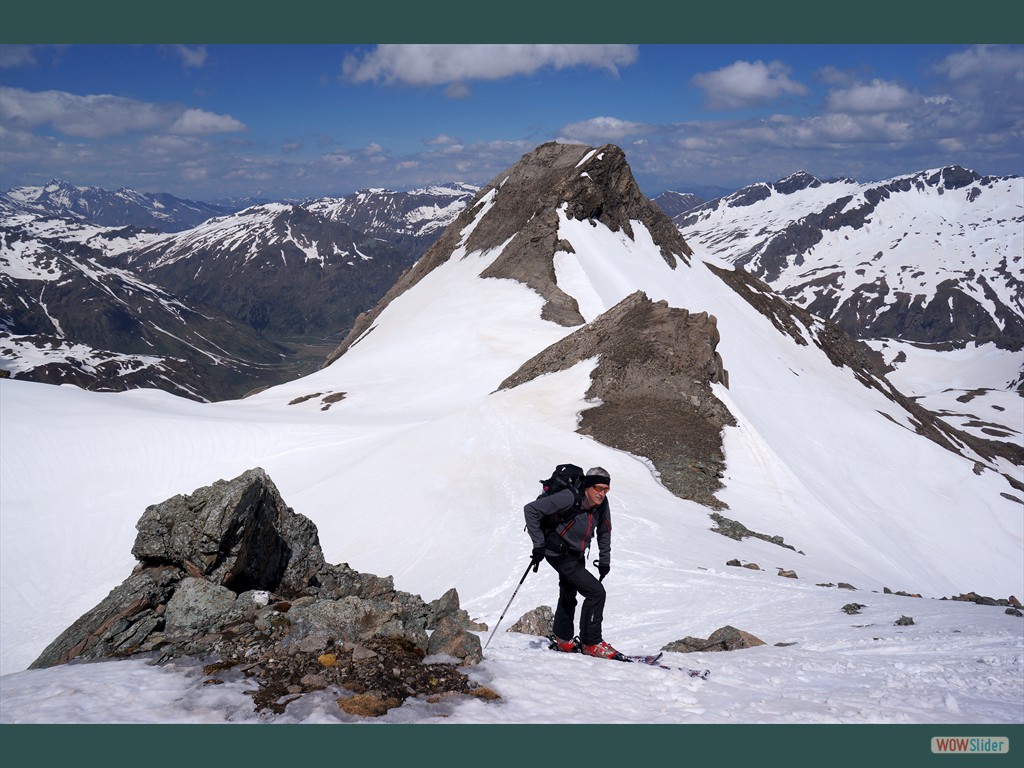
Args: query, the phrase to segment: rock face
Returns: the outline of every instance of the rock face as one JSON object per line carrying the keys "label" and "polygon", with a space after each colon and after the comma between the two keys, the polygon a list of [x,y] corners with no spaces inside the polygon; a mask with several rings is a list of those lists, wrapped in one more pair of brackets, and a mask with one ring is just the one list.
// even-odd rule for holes
{"label": "rock face", "polygon": [[583,412],[579,430],[605,444],[652,460],[664,485],[678,496],[716,508],[725,506],[714,497],[724,468],[722,428],[736,421],[710,388],[713,382],[728,384],[728,376],[716,348],[719,338],[715,318],[705,313],[694,314],[649,299],[643,292],[633,293],[598,318],[536,355],[499,386],[508,389],[547,373],[566,369],[585,359],[600,356],[586,397],[601,404]]}
{"label": "rock face", "polygon": [[[159,662],[183,655],[213,661],[206,669],[209,675],[238,667],[260,685],[253,697],[258,707],[278,711],[306,691],[336,687],[343,693],[366,694],[397,707],[407,696],[471,693],[474,686],[456,667],[482,661],[481,640],[469,630],[487,629],[470,621],[453,588],[433,603],[394,589],[391,578],[358,573],[344,564],[326,564],[313,522],[289,509],[265,471],[256,467],[229,481],[222,481],[147,508],[137,524],[138,535],[132,551],[138,562],[133,574],[51,643],[29,668],[44,668],[72,661],[153,654]],[[443,657],[446,662],[423,665],[426,654]]]}

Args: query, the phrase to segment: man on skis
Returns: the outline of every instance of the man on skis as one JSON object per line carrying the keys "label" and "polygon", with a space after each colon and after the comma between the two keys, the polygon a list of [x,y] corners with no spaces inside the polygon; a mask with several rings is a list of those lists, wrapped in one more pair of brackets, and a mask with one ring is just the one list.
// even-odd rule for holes
{"label": "man on skis", "polygon": [[[602,638],[602,624],[606,592],[601,582],[610,570],[611,518],[607,495],[610,490],[610,474],[603,467],[592,467],[582,477],[580,493],[569,487],[533,501],[524,506],[526,527],[532,543],[531,561],[535,571],[542,560],[546,560],[559,574],[559,596],[554,617],[554,643],[557,650],[567,652],[580,651],[585,654],[601,658],[615,658],[619,653]],[[599,556],[597,568],[599,579],[586,569],[586,553],[595,534],[598,542]],[[574,637],[574,621],[578,594],[583,596],[578,639]]]}

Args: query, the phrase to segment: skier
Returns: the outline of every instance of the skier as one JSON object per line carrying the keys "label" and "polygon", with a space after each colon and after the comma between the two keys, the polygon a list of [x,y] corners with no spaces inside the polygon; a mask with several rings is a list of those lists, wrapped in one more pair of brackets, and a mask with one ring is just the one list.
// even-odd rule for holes
{"label": "skier", "polygon": [[[582,479],[580,493],[568,488],[539,498],[525,505],[524,510],[527,530],[532,543],[531,562],[535,571],[540,562],[546,559],[559,575],[559,596],[553,624],[555,649],[565,652],[579,652],[601,658],[614,658],[620,654],[602,639],[602,624],[606,592],[601,582],[610,570],[611,532],[610,508],[606,496],[610,489],[610,473],[603,468],[593,467],[587,471]],[[599,554],[597,567],[599,579],[586,569],[586,553],[596,532]],[[574,623],[578,594],[584,597],[580,618],[579,638],[574,637]]]}

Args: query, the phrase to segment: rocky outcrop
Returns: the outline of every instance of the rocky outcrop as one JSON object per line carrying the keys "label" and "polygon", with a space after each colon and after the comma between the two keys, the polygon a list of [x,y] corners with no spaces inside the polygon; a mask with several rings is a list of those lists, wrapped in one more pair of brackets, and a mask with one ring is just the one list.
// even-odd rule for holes
{"label": "rocky outcrop", "polygon": [[738,650],[764,645],[764,641],[749,633],[738,629],[729,624],[714,631],[708,638],[704,639],[688,636],[676,641],[666,644],[661,650],[671,652],[687,653],[696,652],[714,652]]}
{"label": "rocky outcrop", "polygon": [[536,355],[500,385],[499,390],[514,387],[547,373],[563,370],[589,358],[598,357],[586,397],[600,404],[583,412],[578,430],[605,444],[651,460],[663,484],[676,495],[717,509],[725,506],[715,498],[724,468],[722,427],[735,424],[734,417],[712,391],[711,383],[728,384],[728,376],[716,348],[719,338],[715,317],[702,313],[692,314],[684,309],[669,307],[666,302],[652,302],[643,292],[635,292],[591,322]]}
{"label": "rocky outcrop", "polygon": [[221,481],[147,508],[137,525],[138,534],[132,551],[138,562],[133,573],[50,644],[29,668],[44,668],[69,662],[150,654],[157,664],[184,655],[210,661],[204,671],[213,676],[234,668],[259,685],[253,695],[257,710],[282,711],[288,702],[309,691],[336,688],[342,698],[361,693],[396,706],[409,697],[472,692],[474,685],[458,668],[482,661],[481,640],[471,631],[487,628],[470,620],[453,588],[430,604],[415,595],[395,590],[391,578],[359,573],[344,564],[330,566],[324,559],[314,523],[288,507],[266,472],[256,467],[229,481]]}
{"label": "rocky outcrop", "polygon": [[795,551],[795,547],[786,543],[783,536],[777,535],[770,535],[753,531],[749,529],[740,522],[727,518],[717,512],[710,515],[716,526],[710,530],[740,542],[747,537],[753,537]]}

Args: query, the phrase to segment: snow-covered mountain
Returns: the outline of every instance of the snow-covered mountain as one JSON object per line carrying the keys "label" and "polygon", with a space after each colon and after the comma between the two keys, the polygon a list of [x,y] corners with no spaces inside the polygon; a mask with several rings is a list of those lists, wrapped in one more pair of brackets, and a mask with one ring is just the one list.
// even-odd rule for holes
{"label": "snow-covered mountain", "polygon": [[402,250],[302,205],[277,203],[251,207],[233,215],[215,218],[184,232],[168,234],[121,253],[122,266],[190,300],[212,307],[274,339],[287,336],[338,337],[349,329],[359,313],[370,308],[414,260]]}
{"label": "snow-covered mountain", "polygon": [[151,386],[196,399],[221,399],[239,396],[270,381],[291,378],[284,350],[263,338],[250,327],[176,295],[117,264],[118,253],[145,244],[157,235],[128,228],[116,229],[83,223],[79,219],[26,214],[6,217],[0,227],[0,367],[10,376],[36,382],[77,385],[89,389],[116,391]]}
{"label": "snow-covered mountain", "polygon": [[[0,479],[3,483],[0,638],[4,675],[23,670],[49,642],[131,572],[135,523],[147,506],[260,465],[289,505],[315,522],[325,557],[363,572],[392,575],[396,587],[433,599],[455,586],[466,611],[493,627],[523,575],[531,544],[523,531],[522,507],[558,462],[607,467],[612,474],[613,548],[604,636],[616,647],[638,652],[731,624],[766,641],[760,649],[697,656],[722,686],[716,693],[623,664],[603,675],[600,661],[546,653],[539,638],[499,632],[474,671],[507,700],[494,706],[476,700],[444,711],[450,722],[634,722],[650,716],[660,722],[1020,722],[1022,622],[999,608],[938,599],[971,591],[1004,599],[1024,593],[1021,466],[985,441],[970,439],[921,410],[878,372],[869,349],[682,238],[669,219],[638,192],[620,148],[545,144],[487,185],[427,252],[361,320],[323,370],[236,401],[200,404],[152,390],[111,394],[1,380]],[[0,688],[30,709],[42,684],[77,701],[76,680],[57,669],[28,671]],[[551,569],[525,579],[506,622],[557,597]],[[601,708],[548,708],[583,677]],[[425,701],[388,715],[393,721],[429,721],[437,715]],[[298,708],[292,718],[328,718],[320,709]],[[867,613],[853,618],[841,608],[854,601]],[[920,626],[895,625],[900,613],[918,618]],[[686,478],[704,475],[704,488],[686,488]],[[845,686],[837,704],[830,703],[833,683]]]}
{"label": "snow-covered mountain", "polygon": [[93,186],[76,186],[62,180],[55,179],[42,186],[25,186],[13,188],[0,195],[0,213],[4,218],[23,213],[30,213],[53,217],[72,217],[91,224],[107,227],[132,227],[167,232],[179,231],[193,227],[209,218],[234,212],[242,208],[228,202],[219,204],[181,199],[167,193],[143,193],[128,188],[112,191]]}
{"label": "snow-covered mountain", "polygon": [[367,189],[339,198],[326,197],[309,201],[303,205],[311,211],[321,214],[333,221],[342,222],[372,237],[376,237],[404,250],[415,260],[428,248],[471,200],[479,188],[463,183],[449,183],[399,192],[385,189]]}
{"label": "snow-covered mountain", "polygon": [[674,191],[665,191],[651,199],[669,218],[674,218],[705,203],[708,200],[693,193]]}
{"label": "snow-covered mountain", "polygon": [[781,295],[860,338],[891,339],[964,348],[967,344],[991,342],[1010,351],[1024,350],[1024,177],[990,177],[952,165],[867,184],[844,179],[824,182],[803,171],[774,183],[755,184],[675,216],[674,220],[692,246],[724,258],[763,279]]}

